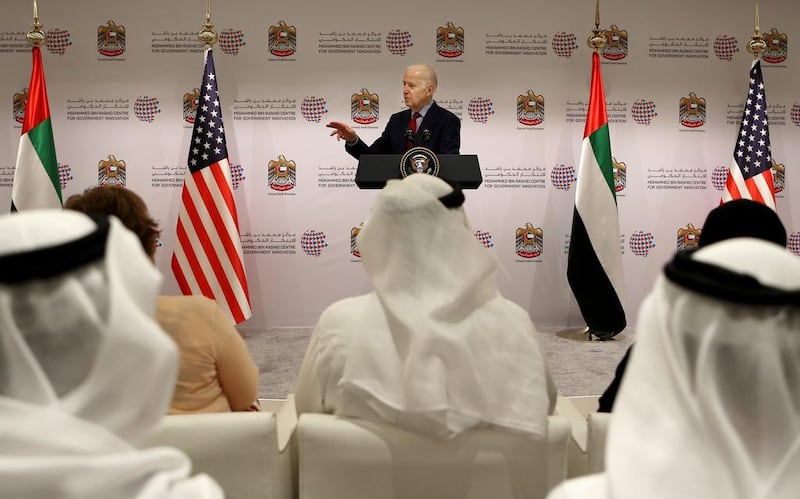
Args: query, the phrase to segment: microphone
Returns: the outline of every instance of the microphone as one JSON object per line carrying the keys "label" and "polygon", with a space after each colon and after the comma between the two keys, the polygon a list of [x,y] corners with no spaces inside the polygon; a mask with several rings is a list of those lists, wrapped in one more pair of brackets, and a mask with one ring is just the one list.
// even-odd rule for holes
{"label": "microphone", "polygon": [[421,145],[427,145],[430,143],[431,139],[431,134],[430,130],[426,129],[424,129],[422,133],[422,141]]}
{"label": "microphone", "polygon": [[405,138],[407,142],[413,145],[414,145],[416,141],[414,132],[409,127],[405,132]]}

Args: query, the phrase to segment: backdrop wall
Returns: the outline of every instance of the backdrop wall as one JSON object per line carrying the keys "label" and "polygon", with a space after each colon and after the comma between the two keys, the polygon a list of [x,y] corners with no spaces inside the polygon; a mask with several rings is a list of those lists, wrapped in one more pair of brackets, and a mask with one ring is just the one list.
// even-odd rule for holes
{"label": "backdrop wall", "polygon": [[[585,41],[594,21],[593,0],[462,2],[307,2],[277,4],[252,0],[216,1],[211,15],[221,38],[214,51],[254,314],[244,328],[311,326],[324,308],[336,299],[367,291],[368,283],[357,256],[351,252],[351,232],[364,221],[377,191],[360,191],[352,184],[356,163],[323,127],[329,120],[348,120],[368,142],[377,137],[391,114],[402,109],[401,78],[405,65],[429,62],[439,73],[438,102],[462,117],[462,152],[479,155],[485,184],[467,194],[466,208],[477,236],[499,261],[498,283],[505,296],[527,308],[538,326],[578,326],[582,321],[566,281],[566,256],[572,215],[575,176],[589,93],[590,53]],[[619,164],[618,199],[629,325],[634,323],[638,307],[664,262],[701,226],[707,212],[718,203],[741,117],[751,58],[744,48],[752,33],[753,2],[675,0],[671,2],[602,2],[601,26],[615,26],[615,46],[602,56],[613,156]],[[203,20],[206,1],[134,2],[83,0],[76,2],[39,2],[39,12],[51,39],[43,54],[56,146],[65,198],[99,182],[107,160],[125,169],[124,183],[144,197],[163,229],[156,263],[166,276],[164,292],[178,292],[169,265],[191,128],[184,111],[185,96],[200,84],[204,56],[195,36]],[[791,249],[800,253],[799,207],[791,195],[798,181],[791,172],[800,149],[799,69],[788,48],[800,22],[800,7],[792,0],[761,2],[761,30],[770,34],[771,50],[764,68],[773,155],[781,171],[778,210],[791,235]],[[7,103],[0,117],[0,205],[8,207],[20,129],[20,103],[30,77],[31,55],[23,33],[31,27],[31,2],[5,4],[0,26],[0,97]],[[529,259],[515,252],[516,231],[529,225],[541,231],[541,253]],[[353,101],[369,104],[363,114],[353,110]],[[292,174],[282,181],[281,164]]]}

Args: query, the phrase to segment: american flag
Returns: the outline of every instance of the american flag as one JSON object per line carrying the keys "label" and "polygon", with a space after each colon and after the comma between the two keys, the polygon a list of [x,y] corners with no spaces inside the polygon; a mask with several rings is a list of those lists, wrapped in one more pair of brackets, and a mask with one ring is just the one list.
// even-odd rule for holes
{"label": "american flag", "polygon": [[188,156],[188,171],[183,184],[177,227],[177,240],[171,262],[172,269],[183,295],[201,294],[216,301],[229,315],[236,325],[252,316],[243,260],[237,212],[233,195],[230,170],[212,52],[207,48],[201,89]]}
{"label": "american flag", "polygon": [[750,71],[749,88],[739,132],[721,203],[737,199],[751,199],[775,209],[775,197],[773,184],[772,165],[765,92],[763,77],[759,60],[755,60]]}

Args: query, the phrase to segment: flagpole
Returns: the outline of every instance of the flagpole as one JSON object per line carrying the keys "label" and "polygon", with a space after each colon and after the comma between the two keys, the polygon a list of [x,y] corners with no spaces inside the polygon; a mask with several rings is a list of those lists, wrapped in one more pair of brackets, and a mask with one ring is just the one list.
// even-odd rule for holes
{"label": "flagpole", "polygon": [[595,19],[595,27],[592,31],[592,35],[588,38],[587,42],[590,48],[596,51],[601,50],[607,46],[607,37],[602,32],[599,26],[600,24],[600,0],[596,0]]}
{"label": "flagpole", "polygon": [[753,56],[754,60],[760,59],[766,50],[766,42],[764,41],[760,32],[758,3],[756,0],[755,6],[754,29],[754,33],[747,45],[747,49]]}
{"label": "flagpole", "polygon": [[34,46],[40,46],[46,42],[46,33],[42,29],[42,25],[39,21],[37,0],[33,0],[33,24],[30,31],[27,32],[26,36],[29,42]]}
{"label": "flagpole", "polygon": [[207,0],[207,5],[205,17],[205,21],[201,30],[198,35],[201,42],[205,44],[206,48],[211,48],[215,43],[217,39],[217,34],[214,29],[214,25],[211,21],[211,0]]}

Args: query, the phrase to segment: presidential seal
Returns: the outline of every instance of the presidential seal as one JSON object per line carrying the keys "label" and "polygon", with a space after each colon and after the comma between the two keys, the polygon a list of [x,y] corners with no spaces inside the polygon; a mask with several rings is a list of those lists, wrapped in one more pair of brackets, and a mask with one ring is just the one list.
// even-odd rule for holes
{"label": "presidential seal", "polygon": [[419,146],[409,149],[402,157],[400,163],[400,170],[402,177],[406,177],[411,174],[420,173],[429,174],[437,177],[439,173],[439,160],[437,155],[431,150],[425,147]]}

